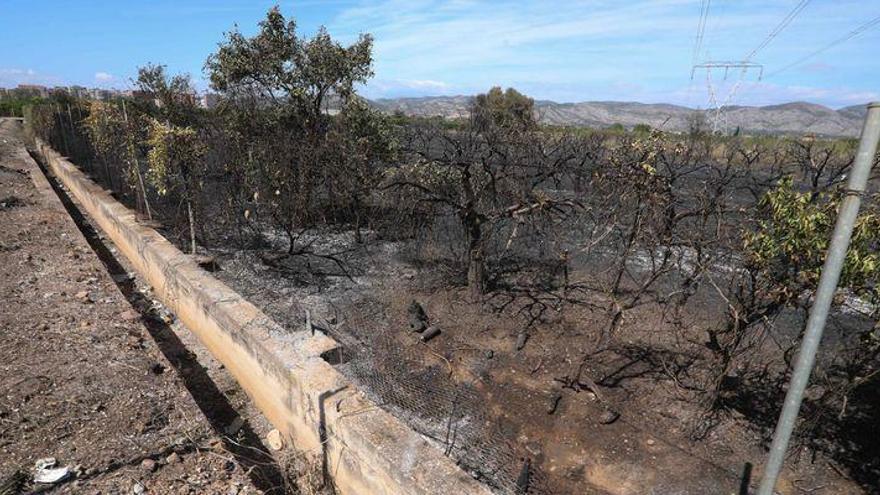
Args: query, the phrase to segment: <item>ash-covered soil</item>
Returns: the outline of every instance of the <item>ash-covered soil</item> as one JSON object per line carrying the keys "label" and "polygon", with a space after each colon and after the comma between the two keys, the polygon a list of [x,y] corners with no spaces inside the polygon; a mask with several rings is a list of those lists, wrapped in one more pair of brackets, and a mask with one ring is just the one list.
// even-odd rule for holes
{"label": "ash-covered soil", "polygon": [[[606,324],[603,314],[570,307],[558,313],[550,306],[532,325],[522,299],[506,305],[503,294],[478,303],[468,300],[467,291],[450,283],[442,267],[413,264],[405,243],[383,240],[372,233],[363,245],[355,244],[353,232],[329,231],[306,239],[310,254],[284,257],[285,240],[270,238],[273,250],[211,250],[219,269],[215,274],[292,332],[304,330],[307,310],[312,323],[336,338],[346,349],[338,367],[381,405],[430,438],[478,477],[515,480],[525,457],[530,460],[534,475],[533,493],[644,493],[673,494],[736,493],[759,478],[753,468],[764,461],[767,432],[739,413],[719,418],[706,437],[694,441],[691,434],[701,418],[701,407],[671,378],[669,368],[680,366],[688,357],[671,342],[659,342],[639,321],[662,320],[651,308],[632,312],[620,340],[628,344],[592,357],[585,373],[599,382],[598,391],[565,389],[560,382],[596,340],[597,329]],[[868,493],[840,474],[840,468],[825,458],[807,454],[793,457],[781,486],[789,494],[818,488],[825,494]],[[422,304],[432,323],[442,328],[442,334],[426,344],[408,329],[407,308],[413,299]],[[609,409],[620,417],[606,425]],[[645,342],[667,352],[652,352]],[[703,323],[712,318],[707,310]],[[718,305],[707,299],[705,306]]]}
{"label": "ash-covered soil", "polygon": [[[328,230],[299,237],[294,255],[286,256],[287,239],[264,233],[270,245],[255,249],[237,249],[232,242],[213,242],[206,251],[216,275],[292,332],[304,331],[307,311],[312,323],[336,338],[344,347],[342,355],[330,358],[381,406],[416,428],[478,477],[497,483],[499,479],[515,484],[526,458],[532,464],[533,493],[699,494],[714,493],[744,493],[760,474],[757,468],[764,460],[768,428],[735,409],[718,418],[703,438],[691,437],[704,409],[675,378],[678,369],[688,364],[686,348],[650,325],[663,319],[652,306],[630,312],[613,349],[591,357],[584,373],[599,383],[596,387],[566,388],[560,382],[596,342],[598,330],[608,323],[601,311],[568,307],[558,312],[553,302],[497,290],[486,301],[471,302],[452,272],[440,264],[427,264],[410,255],[414,243],[389,241],[369,232],[363,245],[355,243],[353,232]],[[792,457],[780,487],[783,493],[872,493],[870,483],[849,478],[860,451],[856,451],[846,463],[805,449]],[[443,333],[426,344],[408,330],[407,307],[416,299]],[[701,338],[700,330],[712,322],[713,299],[700,302],[707,309],[692,315],[693,338]],[[573,277],[589,278],[591,267],[578,265]]]}

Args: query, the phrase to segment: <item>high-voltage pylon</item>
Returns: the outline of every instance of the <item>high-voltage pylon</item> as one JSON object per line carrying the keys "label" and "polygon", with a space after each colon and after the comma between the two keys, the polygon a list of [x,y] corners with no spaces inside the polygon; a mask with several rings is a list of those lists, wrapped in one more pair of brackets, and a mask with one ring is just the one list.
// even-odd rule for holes
{"label": "high-voltage pylon", "polygon": [[[727,129],[723,108],[731,102],[743,81],[749,70],[758,70],[758,80],[761,80],[763,76],[763,65],[745,60],[741,61],[706,61],[692,66],[691,80],[693,80],[697,69],[706,69],[707,87],[709,95],[709,105],[707,110],[712,114],[712,130],[713,134],[717,133],[721,128],[725,133]],[[723,69],[724,73],[723,79],[726,81],[731,70],[735,70],[738,75],[737,80],[722,102],[718,100],[712,80],[712,71]]]}

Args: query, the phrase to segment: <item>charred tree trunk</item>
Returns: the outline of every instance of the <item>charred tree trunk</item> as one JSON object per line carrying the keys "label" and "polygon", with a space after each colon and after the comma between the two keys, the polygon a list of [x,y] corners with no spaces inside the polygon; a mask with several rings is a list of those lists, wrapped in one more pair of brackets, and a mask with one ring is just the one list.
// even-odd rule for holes
{"label": "charred tree trunk", "polygon": [[296,236],[294,235],[294,231],[293,226],[288,223],[284,227],[285,233],[288,239],[288,247],[287,254],[291,255],[295,254],[296,240]]}
{"label": "charred tree trunk", "polygon": [[467,237],[468,250],[467,255],[467,266],[468,264],[467,277],[468,287],[473,299],[478,299],[486,292],[486,277],[484,243],[482,228],[482,222],[480,217],[474,210],[468,210],[462,216],[462,221]]}
{"label": "charred tree trunk", "polygon": [[482,226],[483,218],[477,210],[477,199],[471,181],[471,171],[469,165],[462,169],[461,184],[465,200],[464,206],[459,213],[467,239],[468,250],[467,257],[468,268],[467,273],[468,285],[472,299],[479,300],[486,291],[486,277],[484,243]]}
{"label": "charred tree trunk", "polygon": [[353,212],[355,219],[355,223],[354,227],[355,233],[355,242],[358,244],[363,244],[362,227],[362,204],[357,196],[355,196],[352,201],[353,208]]}

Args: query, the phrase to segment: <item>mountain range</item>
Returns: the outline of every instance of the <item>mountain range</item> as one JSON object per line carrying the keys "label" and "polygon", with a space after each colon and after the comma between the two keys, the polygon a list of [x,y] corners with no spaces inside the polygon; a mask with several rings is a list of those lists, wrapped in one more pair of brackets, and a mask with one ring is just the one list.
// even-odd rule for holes
{"label": "mountain range", "polygon": [[[733,133],[738,127],[742,133],[756,134],[810,134],[835,137],[858,137],[866,112],[866,105],[856,105],[835,110],[821,105],[804,102],[795,102],[768,106],[732,106],[723,108],[718,129]],[[715,113],[710,110],[698,110],[678,105],[604,101],[573,103],[560,103],[538,99],[535,103],[536,116],[541,123],[552,125],[590,127],[600,128],[620,124],[628,128],[640,124],[671,131],[688,131],[696,111],[704,113],[709,126],[715,121]],[[401,112],[410,116],[455,118],[466,117],[472,96],[438,96],[383,99],[372,100],[373,106],[387,113]]]}

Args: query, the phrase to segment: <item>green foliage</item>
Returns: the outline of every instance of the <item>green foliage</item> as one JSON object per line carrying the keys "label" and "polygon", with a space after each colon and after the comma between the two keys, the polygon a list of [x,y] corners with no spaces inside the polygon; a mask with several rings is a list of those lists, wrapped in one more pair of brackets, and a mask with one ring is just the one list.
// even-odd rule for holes
{"label": "green foliage", "polygon": [[477,95],[473,102],[471,110],[472,116],[477,126],[484,129],[490,126],[496,126],[503,129],[524,131],[536,129],[537,123],[534,114],[534,100],[520,93],[512,87],[504,91],[497,86],[490,89],[487,93]]}
{"label": "green foliage", "polygon": [[636,124],[633,128],[633,133],[641,135],[650,135],[652,131],[652,127],[650,125],[641,123],[643,124]]}
{"label": "green foliage", "polygon": [[198,117],[199,109],[196,103],[196,92],[189,76],[185,74],[168,75],[164,65],[148,64],[138,68],[138,77],[136,81],[140,96],[139,101],[141,109],[147,114],[159,119],[181,126],[190,126],[195,124]]}
{"label": "green foliage", "polygon": [[613,133],[622,134],[626,132],[626,128],[620,123],[615,123],[613,124],[607,128],[608,131]]}
{"label": "green foliage", "polygon": [[197,172],[200,162],[206,151],[197,131],[190,127],[180,127],[168,124],[152,119],[149,124],[146,143],[150,147],[147,156],[148,167],[147,174],[147,179],[156,189],[160,195],[166,195],[172,189],[179,186],[183,188],[185,195],[190,196],[195,188],[199,176]]}
{"label": "green foliage", "polygon": [[362,34],[356,43],[345,47],[334,41],[323,27],[310,40],[297,35],[295,21],[285,19],[277,6],[268,12],[256,36],[249,38],[235,30],[228,34],[225,42],[221,43],[217,52],[208,58],[206,66],[213,89],[233,96],[252,95],[293,109],[313,126],[320,117],[326,97],[334,96],[346,102],[354,96],[354,86],[372,77],[372,37]]}
{"label": "green foliage", "polygon": [[119,159],[127,147],[127,141],[126,136],[128,128],[121,110],[109,103],[98,101],[90,101],[88,115],[82,123],[96,154],[100,158],[111,161]]}
{"label": "green foliage", "polygon": [[35,104],[33,105],[27,105],[22,108],[22,112],[25,119],[25,132],[28,140],[33,141],[36,137],[48,142],[54,130],[56,121],[55,112],[51,105],[41,104]]}
{"label": "green foliage", "polygon": [[24,107],[29,106],[38,105],[46,100],[37,96],[33,96],[31,97],[13,97],[0,99],[0,116],[17,117],[24,117]]}
{"label": "green foliage", "polygon": [[[821,194],[811,200],[811,194],[797,192],[794,188],[792,179],[788,177],[779,182],[777,187],[767,192],[759,203],[759,219],[757,231],[745,235],[744,239],[747,261],[775,284],[776,290],[795,297],[802,290],[815,288],[818,283],[831,235],[836,219],[840,198],[828,193]],[[875,206],[869,203],[856,222],[839,285],[872,300],[877,300],[880,277],[880,218]]]}
{"label": "green foliage", "polygon": [[[102,161],[108,174],[111,168],[121,170],[124,182],[130,190],[134,191],[137,198],[138,208],[142,207],[148,218],[152,215],[142,174],[140,168],[140,158],[145,140],[146,123],[142,114],[134,109],[122,98],[115,102],[89,101],[87,116],[79,123],[96,157]],[[110,185],[115,187],[111,178]]]}

